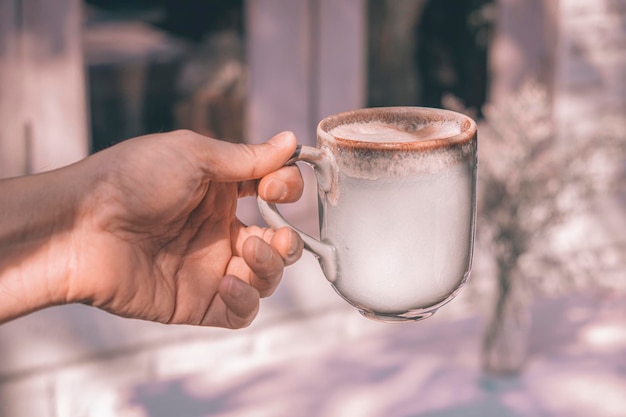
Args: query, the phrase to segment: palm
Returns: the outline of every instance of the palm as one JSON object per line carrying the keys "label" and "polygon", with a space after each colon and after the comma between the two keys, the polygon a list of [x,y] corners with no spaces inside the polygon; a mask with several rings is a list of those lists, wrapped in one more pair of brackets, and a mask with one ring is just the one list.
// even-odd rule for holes
{"label": "palm", "polygon": [[[238,222],[234,215],[234,187],[218,184],[209,187],[200,205],[189,212],[180,213],[180,219],[172,225],[162,222],[163,228],[157,228],[158,221],[146,225],[147,229],[124,230],[111,233],[116,240],[110,247],[123,252],[111,258],[118,260],[120,270],[130,271],[127,276],[116,275],[120,281],[116,286],[116,290],[126,290],[130,297],[114,298],[124,304],[101,307],[115,311],[119,314],[166,322],[201,324],[209,308],[221,308],[215,299],[220,278],[229,273],[242,277],[242,271],[237,271],[234,253],[234,236],[237,232]],[[202,206],[219,204],[220,210],[210,215],[202,213]],[[148,231],[152,225],[154,232]],[[220,189],[219,198],[216,189]],[[111,281],[117,278],[109,277]]]}
{"label": "palm", "polygon": [[222,319],[227,315],[226,308],[218,293],[219,281],[227,274],[233,275],[250,282],[251,271],[241,257],[243,242],[251,234],[262,235],[265,230],[255,227],[246,229],[236,217],[236,206],[240,191],[247,183],[206,181],[197,162],[185,155],[177,154],[176,148],[166,143],[150,152],[145,152],[141,160],[130,161],[125,155],[133,155],[134,147],[142,143],[130,143],[125,154],[117,156],[117,174],[107,191],[107,209],[99,226],[107,233],[97,233],[98,238],[89,247],[93,255],[88,262],[95,272],[91,277],[98,282],[93,304],[119,315],[163,322],[231,326]]}

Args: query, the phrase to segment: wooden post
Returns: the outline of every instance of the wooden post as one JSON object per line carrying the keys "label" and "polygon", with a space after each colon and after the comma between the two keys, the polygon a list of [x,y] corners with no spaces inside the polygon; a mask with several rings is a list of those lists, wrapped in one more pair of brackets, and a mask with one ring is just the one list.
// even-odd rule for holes
{"label": "wooden post", "polygon": [[336,112],[362,107],[365,103],[366,46],[365,11],[364,0],[252,0],[247,3],[247,48],[250,80],[247,125],[247,137],[249,142],[261,142],[280,130],[291,129],[298,135],[300,143],[315,144],[315,127],[320,118]]}
{"label": "wooden post", "polygon": [[318,15],[315,31],[317,50],[314,61],[314,67],[317,73],[313,92],[316,104],[313,123],[315,128],[318,121],[331,114],[362,107],[367,103],[367,79],[366,75],[367,61],[366,52],[367,48],[366,5],[364,0],[320,0],[317,11]]}
{"label": "wooden post", "polygon": [[22,122],[22,116],[21,112],[23,99],[21,89],[22,83],[20,43],[20,18],[18,0],[0,0],[0,177],[20,175],[26,172],[27,159],[26,154],[25,127]]}
{"label": "wooden post", "polygon": [[513,93],[526,81],[530,79],[544,83],[548,86],[551,93],[554,74],[557,31],[556,27],[557,21],[555,16],[559,1],[547,0],[497,0],[497,13],[495,21],[495,34],[490,54],[491,58],[490,67],[491,72],[490,101],[498,102]]}
{"label": "wooden post", "polygon": [[13,176],[53,169],[73,162],[86,156],[89,148],[88,141],[85,81],[82,55],[81,4],[80,0],[0,0],[0,177]]}

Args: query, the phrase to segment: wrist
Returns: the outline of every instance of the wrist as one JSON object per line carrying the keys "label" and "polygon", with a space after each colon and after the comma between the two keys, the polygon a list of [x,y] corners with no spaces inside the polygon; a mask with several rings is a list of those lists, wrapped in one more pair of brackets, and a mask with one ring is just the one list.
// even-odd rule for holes
{"label": "wrist", "polygon": [[81,179],[69,167],[41,174],[4,180],[0,182],[0,194],[2,198],[0,205],[0,322],[46,307],[67,302],[70,279],[77,264],[76,237],[76,225],[80,220],[79,205],[80,185]]}

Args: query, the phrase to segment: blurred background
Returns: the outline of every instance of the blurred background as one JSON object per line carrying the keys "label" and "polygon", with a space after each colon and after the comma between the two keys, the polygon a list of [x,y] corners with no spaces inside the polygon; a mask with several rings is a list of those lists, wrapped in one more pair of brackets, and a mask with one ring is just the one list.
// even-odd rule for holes
{"label": "blurred background", "polygon": [[[402,325],[380,324],[364,319],[333,292],[310,254],[288,269],[277,293],[265,301],[253,326],[239,331],[170,326],[118,318],[81,304],[51,308],[0,326],[0,417],[115,416],[326,416],[446,417],[467,416],[626,416],[626,0],[0,0],[0,177],[34,173],[60,167],[134,136],[183,128],[233,142],[260,143],[281,130],[293,130],[302,144],[315,144],[315,124],[329,114],[360,107],[402,105],[442,107],[467,113],[478,120],[480,151],[478,229],[472,280],[456,299],[427,321]],[[284,209],[295,224],[312,234],[317,233],[316,192],[312,174],[303,168],[307,183],[303,200]],[[253,199],[242,199],[238,214],[247,222],[260,222]]]}

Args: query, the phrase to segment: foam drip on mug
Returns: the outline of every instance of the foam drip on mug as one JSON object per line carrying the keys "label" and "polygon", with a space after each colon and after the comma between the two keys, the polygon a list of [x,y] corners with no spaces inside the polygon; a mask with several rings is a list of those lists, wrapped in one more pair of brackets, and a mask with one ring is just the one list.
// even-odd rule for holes
{"label": "foam drip on mug", "polygon": [[423,141],[451,137],[457,135],[461,132],[460,126],[456,123],[452,122],[445,122],[420,126],[415,129],[410,131],[399,126],[375,122],[368,122],[364,123],[356,123],[340,125],[334,128],[329,132],[332,136],[350,140],[379,143],[401,143]]}

